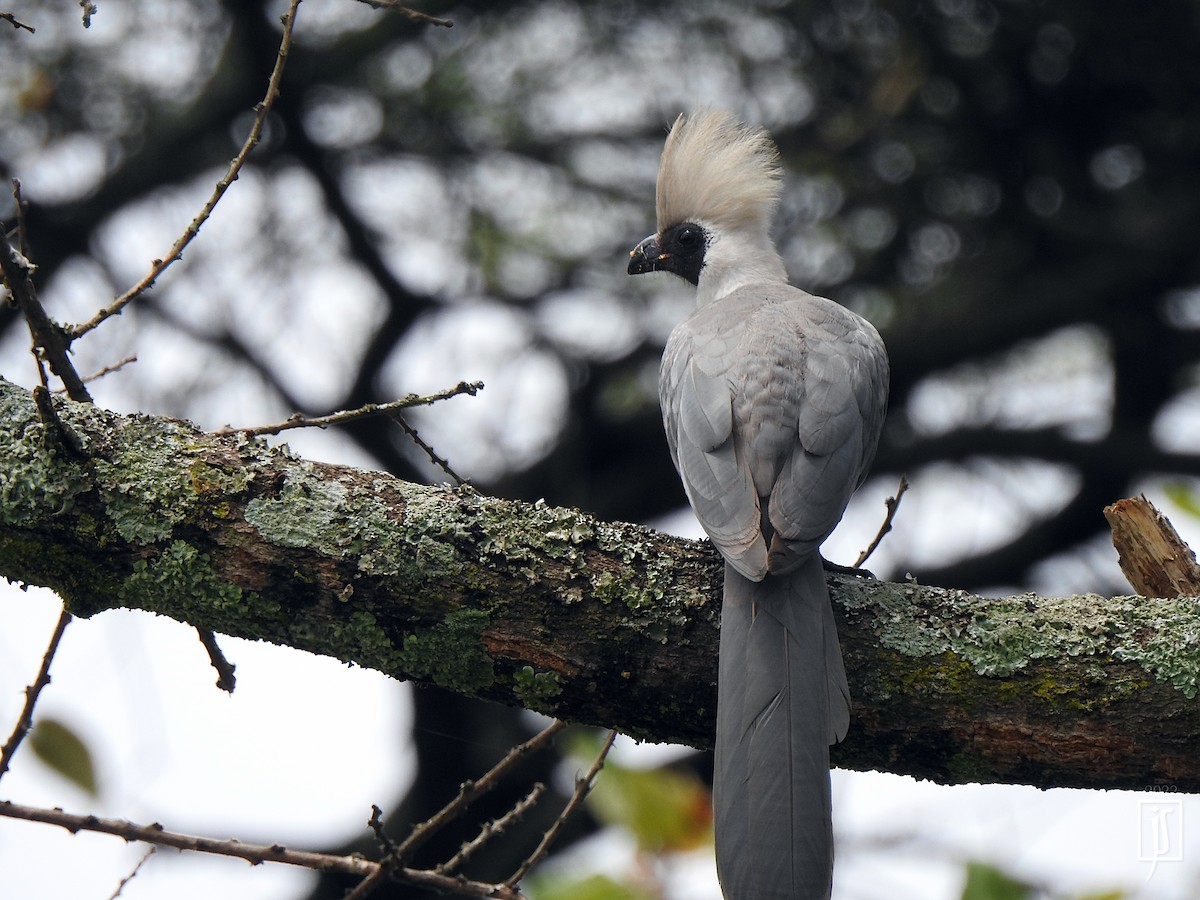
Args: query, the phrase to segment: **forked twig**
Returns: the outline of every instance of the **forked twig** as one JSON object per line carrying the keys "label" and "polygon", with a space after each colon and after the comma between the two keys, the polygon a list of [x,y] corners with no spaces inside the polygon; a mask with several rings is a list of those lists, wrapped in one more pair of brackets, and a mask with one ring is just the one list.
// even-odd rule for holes
{"label": "forked twig", "polygon": [[288,10],[281,18],[283,31],[275,65],[270,76],[268,88],[263,100],[255,106],[255,116],[249,135],[201,210],[171,247],[165,257],[153,261],[150,270],[141,280],[86,322],[73,326],[70,330],[70,338],[76,339],[93,330],[110,317],[119,313],[131,302],[153,286],[157,279],[176,261],[181,258],[184,250],[196,236],[226,192],[237,178],[249,155],[259,142],[269,112],[279,95],[279,88],[285,63],[292,44],[293,29],[300,0],[291,0]]}
{"label": "forked twig", "polygon": [[520,800],[505,814],[483,825],[478,835],[470,841],[463,844],[457,853],[445,862],[435,867],[434,871],[440,874],[450,874],[461,866],[493,836],[503,833],[510,824],[520,819],[540,798],[545,791],[545,785],[538,781],[525,797]]}
{"label": "forked twig", "polygon": [[[404,860],[413,853],[443,827],[459,815],[464,808],[484,793],[493,788],[501,777],[519,760],[545,744],[567,726],[563,721],[556,720],[532,738],[513,748],[479,780],[463,782],[456,797],[431,817],[413,828],[406,839],[396,846],[389,848],[389,854],[380,864],[378,869],[346,895],[345,900],[361,900],[385,880],[394,874],[398,875]],[[512,892],[512,896],[519,896],[511,884],[506,883],[506,888]]]}
{"label": "forked twig", "polygon": [[260,436],[279,433],[285,430],[306,427],[316,427],[321,428],[375,416],[394,417],[399,410],[432,403],[462,394],[476,395],[484,386],[482,381],[461,382],[454,387],[426,396],[411,394],[397,400],[380,404],[367,404],[352,410],[341,410],[328,415],[311,417],[296,413],[283,422],[270,425],[241,428],[224,427],[213,432],[219,436],[238,434],[249,436]]}
{"label": "forked twig", "polygon": [[[68,813],[60,809],[45,809],[0,800],[0,817],[57,825],[73,833],[81,831],[115,835],[129,841],[141,841],[155,845],[244,859],[256,865],[267,862],[286,864],[317,871],[340,873],[358,877],[369,876],[379,871],[382,865],[356,854],[342,856],[320,852],[290,849],[280,844],[266,845],[246,843],[233,839],[221,840],[165,830],[160,824],[140,825],[124,820]],[[456,893],[499,900],[522,900],[519,893],[505,886],[472,881],[461,877],[441,875],[433,871],[401,868],[394,873],[398,878],[439,893]]]}
{"label": "forked twig", "polygon": [[891,531],[893,522],[902,497],[909,487],[909,483],[904,475],[902,475],[895,495],[886,499],[885,504],[887,511],[883,522],[874,539],[866,549],[862,551],[852,568],[861,568],[866,561],[880,544],[884,536]]}

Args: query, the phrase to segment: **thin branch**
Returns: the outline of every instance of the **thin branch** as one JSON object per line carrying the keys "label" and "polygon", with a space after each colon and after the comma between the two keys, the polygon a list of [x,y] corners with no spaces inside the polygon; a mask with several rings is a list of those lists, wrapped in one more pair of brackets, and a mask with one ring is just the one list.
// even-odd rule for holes
{"label": "thin branch", "polygon": [[[127,841],[140,841],[155,845],[244,859],[255,865],[268,862],[291,865],[317,871],[338,873],[361,877],[374,875],[382,868],[381,864],[356,855],[342,856],[312,851],[292,850],[278,844],[264,845],[246,843],[233,839],[220,840],[170,831],[156,823],[146,826],[123,820],[67,813],[60,809],[37,808],[0,800],[0,816],[61,826],[73,834],[83,831],[115,835]],[[441,893],[454,893],[505,900],[525,900],[520,893],[508,886],[476,882],[465,878],[442,875],[432,871],[400,868],[391,873],[397,878]]]}
{"label": "thin branch", "polygon": [[32,34],[36,32],[35,28],[17,20],[13,12],[0,12],[0,19],[7,21],[17,30],[26,30]]}
{"label": "thin branch", "polygon": [[[472,802],[493,787],[498,781],[517,761],[545,744],[567,726],[560,720],[556,720],[532,738],[513,748],[478,781],[467,781],[461,784],[458,795],[431,817],[415,827],[401,844],[390,849],[389,855],[383,860],[378,871],[362,882],[346,896],[345,900],[361,900],[391,875],[399,876],[403,860],[414,852],[444,826],[455,818]],[[513,896],[518,896],[511,882],[506,882],[504,887]],[[498,893],[497,897],[506,896]]]}
{"label": "thin branch", "polygon": [[14,730],[0,752],[0,779],[7,772],[14,754],[32,727],[33,712],[41,691],[50,681],[49,669],[66,627],[73,618],[72,614],[64,608],[43,657],[38,674],[34,682],[26,688],[26,700]]}
{"label": "thin branch", "polygon": [[240,858],[255,864],[274,862],[298,866],[318,871],[336,872],[359,876],[370,875],[379,864],[356,856],[340,856],[316,852],[291,850],[281,845],[261,845],[246,843],[233,839],[219,840],[169,831],[157,823],[145,826],[125,820],[67,813],[60,809],[47,809],[24,806],[7,801],[0,801],[0,816],[61,826],[74,834],[80,831],[112,834],[128,841],[133,840],[179,849]]}
{"label": "thin branch", "polygon": [[[91,402],[91,397],[69,358],[68,353],[73,339],[69,331],[49,317],[37,296],[32,277],[37,268],[18,247],[14,247],[6,235],[0,235],[0,270],[10,293],[26,320],[33,340],[35,355],[45,359],[53,372],[62,382],[71,398],[83,402]],[[24,204],[22,199],[20,181],[13,179],[13,196],[16,203],[18,222],[18,242],[24,242]]]}
{"label": "thin branch", "polygon": [[402,4],[397,0],[358,0],[372,8],[392,11],[404,15],[410,19],[421,23],[444,27],[453,27],[453,21],[439,18],[415,10]]}
{"label": "thin branch", "polygon": [[465,480],[455,472],[446,459],[438,455],[429,443],[422,439],[414,428],[397,412],[392,414],[391,418],[403,429],[408,436],[429,458],[435,464],[454,480],[456,484],[461,485],[465,484]]}
{"label": "thin branch", "polygon": [[83,378],[84,383],[90,383],[122,369],[129,364],[135,363],[139,360],[136,355],[127,357],[114,364],[107,366],[96,372]]}
{"label": "thin branch", "polygon": [[458,852],[444,863],[437,866],[434,871],[440,874],[449,874],[460,867],[493,836],[503,833],[509,825],[518,820],[540,799],[545,790],[545,785],[538,781],[525,797],[520,800],[505,814],[483,825],[478,835],[470,841],[463,844]]}
{"label": "thin branch", "polygon": [[211,629],[195,627],[201,642],[207,652],[211,663],[218,675],[216,686],[230,694],[234,691],[236,684],[235,670],[236,666],[227,660],[217,642],[215,634]]}
{"label": "thin branch", "polygon": [[82,9],[82,23],[84,28],[90,28],[92,16],[97,12],[97,6],[89,0],[80,0],[79,4]]}
{"label": "thin branch", "polygon": [[575,790],[562,812],[547,831],[536,849],[504,883],[508,887],[515,887],[533,866],[545,856],[549,848],[567,821],[590,791],[596,777],[603,765],[617,735],[617,729],[611,729],[589,771],[581,778],[576,777]]}
{"label": "thin branch", "polygon": [[155,284],[156,280],[176,261],[181,258],[184,250],[196,236],[228,189],[237,178],[249,155],[259,142],[269,111],[279,95],[279,88],[285,63],[291,47],[294,23],[300,0],[291,0],[288,11],[281,17],[283,32],[276,61],[264,99],[255,106],[255,116],[249,135],[223,177],[219,180],[205,205],[172,246],[165,257],[153,261],[149,272],[141,280],[86,322],[73,327],[70,331],[71,338],[78,338],[94,329],[111,316],[118,314],[131,302]]}
{"label": "thin branch", "polygon": [[886,499],[885,504],[887,511],[883,522],[874,539],[866,549],[862,551],[852,568],[861,568],[879,545],[885,535],[891,531],[893,522],[902,497],[909,487],[906,477],[902,475],[895,495]]}
{"label": "thin branch", "polygon": [[283,422],[271,425],[242,428],[227,427],[217,430],[213,433],[222,436],[236,434],[259,436],[278,433],[292,428],[311,427],[325,428],[331,425],[342,424],[364,418],[379,416],[394,417],[397,411],[416,406],[427,405],[462,394],[474,395],[485,386],[481,380],[469,383],[461,382],[452,388],[426,396],[410,394],[398,400],[380,404],[370,403],[352,410],[341,410],[328,415],[311,417],[296,413]]}
{"label": "thin branch", "polygon": [[457,796],[433,816],[413,829],[412,833],[396,848],[396,856],[401,859],[413,853],[447,823],[455,818],[465,807],[494,787],[501,777],[520,760],[543,746],[567,726],[562,720],[555,720],[539,733],[523,743],[514,747],[479,780],[463,782]]}
{"label": "thin branch", "polygon": [[117,900],[126,885],[134,879],[144,865],[157,851],[157,846],[151,845],[130,873],[126,877],[121,880],[113,894],[111,894],[109,900]]}

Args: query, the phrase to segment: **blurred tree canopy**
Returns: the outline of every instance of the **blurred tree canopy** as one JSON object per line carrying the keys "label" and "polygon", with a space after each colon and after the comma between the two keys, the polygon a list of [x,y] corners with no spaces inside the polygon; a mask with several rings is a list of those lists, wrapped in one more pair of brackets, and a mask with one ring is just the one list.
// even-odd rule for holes
{"label": "blurred tree canopy", "polygon": [[[95,385],[101,405],[190,417],[205,426],[269,422],[297,410],[318,414],[482,378],[485,392],[412,416],[424,437],[481,491],[581,507],[606,518],[658,522],[685,505],[662,440],[655,390],[662,341],[690,304],[687,286],[624,277],[625,251],[653,228],[653,180],[665,128],[680,111],[726,105],[776,136],[788,176],[777,236],[794,283],[848,305],[877,323],[894,364],[890,418],[865,502],[874,516],[901,472],[915,484],[877,568],[952,587],[1122,592],[1101,507],[1156,484],[1187,500],[1199,471],[1200,401],[1194,364],[1200,345],[1200,8],[1191,0],[1133,4],[1104,0],[807,0],[803,2],[436,2],[421,8],[455,23],[439,29],[348,0],[304,0],[280,97],[252,162],[182,259],[148,296],[75,348],[78,369],[93,372],[136,353],[140,361]],[[186,225],[243,139],[278,49],[280,3],[139,0],[102,6],[91,30],[40,6],[19,16],[37,35],[0,26],[6,73],[0,81],[0,170],[23,181],[29,242],[44,302],[58,321],[82,321],[138,279]],[[416,786],[439,803],[475,765],[429,735],[440,729],[523,731],[511,713],[419,691],[417,720],[427,723]],[[401,432],[367,420],[315,450],[418,480],[443,478]],[[0,309],[3,374],[28,382],[27,337],[14,309]]]}

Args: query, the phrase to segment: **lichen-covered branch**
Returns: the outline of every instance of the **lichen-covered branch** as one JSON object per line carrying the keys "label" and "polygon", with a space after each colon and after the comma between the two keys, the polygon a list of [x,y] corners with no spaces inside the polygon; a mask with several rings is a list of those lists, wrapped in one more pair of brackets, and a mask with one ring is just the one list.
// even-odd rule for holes
{"label": "lichen-covered branch", "polygon": [[[576,510],[488,498],[470,490],[412,485],[384,474],[305,461],[251,439],[203,434],[185,422],[119,414],[56,399],[57,419],[42,420],[29,392],[0,380],[0,576],[54,588],[79,616],[119,606],[147,610],[221,632],[295,646],[420,682],[569,719],[618,728],[639,738],[708,745],[714,709],[720,563],[710,547],[633,525],[598,521]],[[855,706],[850,738],[834,752],[839,765],[907,773],[944,781],[1005,781],[1057,786],[1200,788],[1200,613],[1194,600],[1026,596],[989,600],[954,591],[831,575]]]}

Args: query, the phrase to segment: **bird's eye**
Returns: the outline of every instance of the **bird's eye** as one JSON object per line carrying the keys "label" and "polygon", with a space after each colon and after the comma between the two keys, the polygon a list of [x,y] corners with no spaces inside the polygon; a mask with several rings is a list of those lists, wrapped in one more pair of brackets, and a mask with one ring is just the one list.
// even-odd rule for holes
{"label": "bird's eye", "polygon": [[688,247],[692,245],[696,242],[698,235],[694,229],[690,228],[684,228],[679,230],[676,236],[677,242],[684,247]]}

